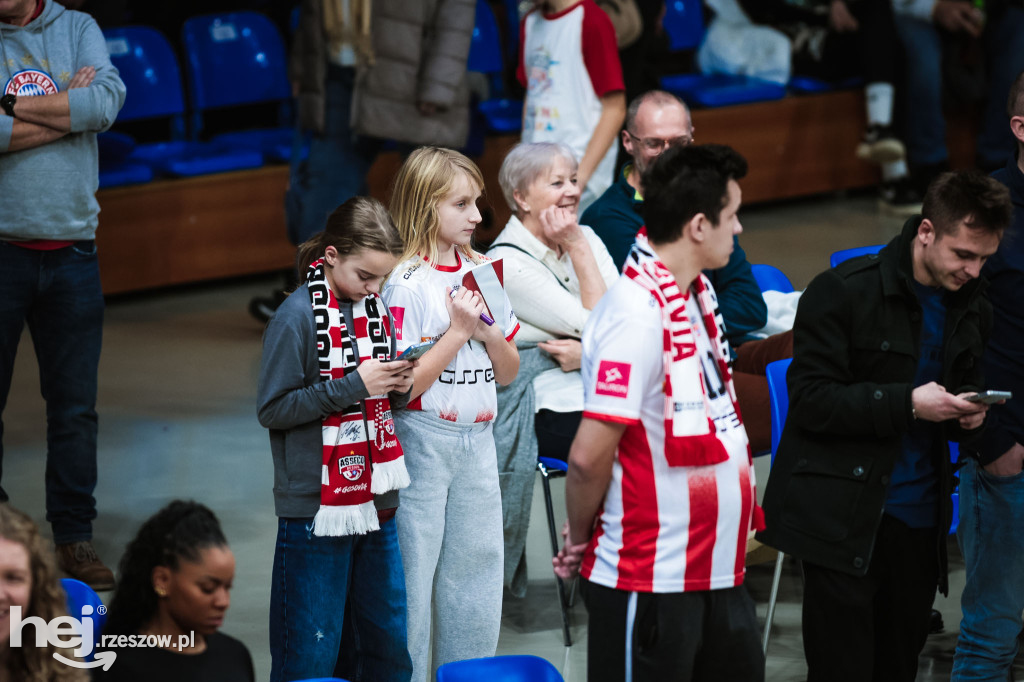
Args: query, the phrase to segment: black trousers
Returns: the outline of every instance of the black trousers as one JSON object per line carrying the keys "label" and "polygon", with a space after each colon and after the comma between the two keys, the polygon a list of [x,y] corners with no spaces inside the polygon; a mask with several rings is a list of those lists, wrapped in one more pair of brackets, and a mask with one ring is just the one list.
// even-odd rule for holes
{"label": "black trousers", "polygon": [[[765,663],[760,644],[760,634],[753,601],[743,586],[726,589],[687,593],[632,593],[582,581],[584,587],[582,593],[589,612],[587,682],[763,682]],[[631,629],[631,657],[627,663],[627,633]]]}
{"label": "black trousers", "polygon": [[938,580],[938,528],[914,529],[886,514],[881,523],[867,574],[860,578],[804,561],[803,639],[808,668],[808,682],[914,681],[917,673],[919,656],[928,634],[931,610]]}

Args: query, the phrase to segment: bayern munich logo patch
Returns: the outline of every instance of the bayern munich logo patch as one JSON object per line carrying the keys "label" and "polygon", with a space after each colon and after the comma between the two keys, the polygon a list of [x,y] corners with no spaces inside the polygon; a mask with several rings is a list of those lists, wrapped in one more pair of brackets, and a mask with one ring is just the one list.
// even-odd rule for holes
{"label": "bayern munich logo patch", "polygon": [[9,79],[2,94],[10,94],[20,97],[58,94],[59,89],[53,78],[44,71],[36,69],[27,69],[16,73]]}

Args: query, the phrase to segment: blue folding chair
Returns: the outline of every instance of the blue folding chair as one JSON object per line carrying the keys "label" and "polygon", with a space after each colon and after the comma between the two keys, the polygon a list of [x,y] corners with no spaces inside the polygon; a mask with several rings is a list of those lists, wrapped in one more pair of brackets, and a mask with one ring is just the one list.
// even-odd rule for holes
{"label": "blue folding chair", "polygon": [[466,70],[486,74],[491,92],[488,99],[477,103],[476,107],[482,117],[488,130],[499,134],[512,133],[521,130],[522,101],[508,99],[503,96],[504,90],[502,83],[503,69],[503,60],[499,28],[490,3],[485,0],[477,0],[475,23]]}
{"label": "blue folding chair", "polygon": [[[282,119],[286,118],[285,110],[291,97],[291,90],[287,75],[287,58],[283,39],[273,22],[263,14],[249,11],[192,17],[184,23],[183,34],[187,57],[188,82],[193,112],[192,136],[197,137],[202,129],[204,112],[208,110],[272,102],[282,103]],[[259,151],[270,160],[287,161],[291,158],[294,131],[289,124],[274,128],[237,131],[218,135],[211,141],[239,149]]]}
{"label": "blue folding chair", "polygon": [[528,655],[511,655],[467,660],[448,663],[439,667],[436,676],[436,682],[479,682],[483,680],[490,682],[564,682],[563,678],[554,665],[540,657]]}
{"label": "blue folding chair", "polygon": [[[558,533],[556,527],[549,479],[566,477],[568,469],[568,462],[558,459],[538,456],[537,469],[541,476],[542,484],[545,500],[548,527],[553,556],[557,555],[559,550],[558,541]],[[569,648],[572,644],[569,622],[569,609],[572,605],[575,583],[573,585],[573,594],[567,595],[564,584],[559,577],[555,576],[556,584],[562,619],[564,645]]]}
{"label": "blue folding chair", "polygon": [[830,267],[835,267],[841,263],[852,258],[867,255],[877,254],[886,245],[882,244],[878,244],[847,249],[837,251],[831,254],[830,259]]}
{"label": "blue folding chair", "polygon": [[69,615],[83,622],[87,619],[91,620],[93,629],[94,639],[93,651],[84,660],[89,661],[94,660],[95,647],[99,645],[103,628],[107,619],[106,610],[99,596],[89,585],[75,579],[65,578],[60,581],[66,595],[66,606]]}
{"label": "blue folding chair", "polygon": [[[142,165],[154,170],[176,176],[192,176],[258,167],[263,164],[262,155],[250,152],[237,152],[201,143],[184,141],[184,103],[179,69],[171,45],[161,33],[146,26],[127,26],[104,31],[109,54],[128,90],[125,105],[119,113],[117,121],[130,121],[168,117],[171,127],[171,140],[137,145],[124,163]],[[108,173],[116,169],[107,168]]]}
{"label": "blue folding chair", "polygon": [[[778,451],[778,447],[788,412],[789,398],[786,381],[786,374],[792,362],[792,358],[770,362],[766,367],[766,375],[769,389],[770,407],[770,417],[772,434],[771,453],[771,463],[773,464]],[[773,577],[762,641],[763,653],[767,651],[776,606],[785,553],[778,551]]]}
{"label": "blue folding chair", "polygon": [[765,264],[752,264],[751,267],[753,275],[762,293],[770,290],[779,291],[785,293],[790,293],[794,291],[794,287],[786,275],[779,269],[774,266]]}

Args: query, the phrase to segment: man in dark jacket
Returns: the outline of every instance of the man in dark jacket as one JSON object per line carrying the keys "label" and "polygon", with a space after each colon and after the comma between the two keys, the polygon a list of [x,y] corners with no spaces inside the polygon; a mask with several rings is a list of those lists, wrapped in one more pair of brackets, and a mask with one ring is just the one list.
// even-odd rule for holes
{"label": "man in dark jacket", "polygon": [[942,175],[928,188],[922,215],[907,221],[901,234],[878,254],[851,260],[814,278],[801,299],[794,328],[794,360],[788,374],[790,411],[764,499],[767,529],[758,535],[763,542],[804,560],[805,580],[803,631],[809,681],[913,680],[927,632],[936,585],[947,592],[945,537],[951,518],[952,475],[947,440],[962,440],[982,427],[986,406],[964,399],[982,386],[981,355],[991,324],[991,305],[982,297],[983,283],[977,279],[983,264],[995,252],[1012,213],[1008,192],[1001,184],[972,170]]}
{"label": "man in dark jacket", "polygon": [[1024,335],[1024,305],[1020,302],[1024,286],[1024,72],[1020,73],[1011,88],[1008,104],[1011,129],[1017,141],[1017,152],[993,177],[1008,187],[1016,210],[1010,230],[995,256],[984,267],[983,274],[991,283],[988,292],[995,314],[991,342],[985,352],[983,368],[992,388],[1014,392],[1014,399],[992,407],[981,438],[962,450],[969,456],[960,472],[961,521],[957,535],[965,561],[966,581],[961,600],[963,614],[951,679],[1005,680],[1017,652],[1024,598],[1024,494]]}

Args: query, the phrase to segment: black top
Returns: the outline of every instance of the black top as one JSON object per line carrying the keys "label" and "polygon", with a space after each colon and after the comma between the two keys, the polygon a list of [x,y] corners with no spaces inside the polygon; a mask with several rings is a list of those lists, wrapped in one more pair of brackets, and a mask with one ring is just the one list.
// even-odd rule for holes
{"label": "black top", "polygon": [[[918,216],[907,221],[901,234],[879,253],[849,260],[817,276],[802,294],[795,321],[793,362],[787,374],[789,411],[763,498],[766,528],[757,535],[760,542],[820,566],[862,577],[867,572],[895,461],[902,455],[903,438],[914,424],[910,399],[919,358],[922,317],[921,305],[914,290],[911,246],[922,219]],[[982,389],[981,356],[992,322],[992,307],[983,297],[984,281],[974,280],[946,296],[946,318],[940,383],[953,394]],[[953,480],[947,441],[963,441],[981,430],[964,431],[955,419],[940,423],[934,464],[938,474],[939,526],[949,528]],[[940,587],[946,593],[946,538],[939,541]]]}
{"label": "black top", "polygon": [[207,649],[199,654],[187,654],[160,648],[112,648],[118,654],[108,671],[94,667],[92,680],[99,682],[202,682],[255,682],[254,669],[251,657],[245,645],[228,635],[216,633],[207,638]]}

